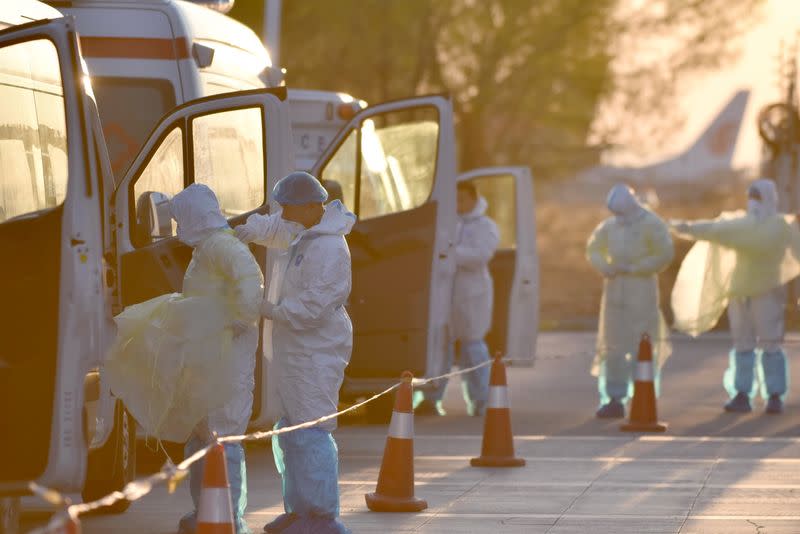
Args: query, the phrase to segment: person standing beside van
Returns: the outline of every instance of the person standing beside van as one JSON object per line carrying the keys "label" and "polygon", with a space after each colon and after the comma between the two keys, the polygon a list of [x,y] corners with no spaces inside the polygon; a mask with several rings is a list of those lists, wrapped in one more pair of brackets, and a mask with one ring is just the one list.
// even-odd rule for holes
{"label": "person standing beside van", "polygon": [[[493,282],[488,266],[499,244],[499,232],[495,222],[485,215],[488,207],[486,200],[479,195],[476,185],[470,181],[461,181],[457,186],[458,237],[455,249],[456,271],[453,287],[451,319],[452,341],[447,351],[442,371],[446,373],[450,371],[458,348],[461,367],[472,367],[488,361],[490,357],[485,338],[491,326],[493,303]],[[475,416],[484,415],[488,398],[489,382],[489,367],[485,366],[465,375],[463,381],[463,393],[469,415]],[[449,380],[441,379],[434,384],[434,390],[423,392],[423,397],[416,407],[415,412],[420,415],[446,415],[440,404]]]}
{"label": "person standing beside van", "polygon": [[[245,243],[255,242],[268,246],[278,224],[290,223],[297,227],[297,232],[288,249],[278,260],[267,297],[261,306],[261,314],[272,323],[273,360],[269,369],[278,396],[274,400],[279,418],[276,429],[312,422],[337,412],[340,389],[353,347],[353,328],[345,306],[351,290],[351,257],[345,238],[357,220],[338,200],[325,205],[328,194],[316,178],[305,172],[293,172],[275,184],[272,197],[283,209],[272,215],[251,215],[245,224],[236,228],[236,235]],[[339,520],[338,453],[332,432],[337,426],[335,419],[313,426],[273,436],[273,452],[276,466],[281,475],[285,513],[265,526],[264,532],[342,534],[349,532]]]}

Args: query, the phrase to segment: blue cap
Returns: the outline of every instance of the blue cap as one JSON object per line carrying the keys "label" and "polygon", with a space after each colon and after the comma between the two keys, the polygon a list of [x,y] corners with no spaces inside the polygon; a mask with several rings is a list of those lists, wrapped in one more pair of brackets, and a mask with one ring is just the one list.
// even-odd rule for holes
{"label": "blue cap", "polygon": [[272,193],[272,198],[278,203],[282,205],[301,205],[317,203],[324,203],[328,197],[328,193],[319,181],[313,176],[306,172],[298,171],[290,174],[278,181],[275,186]]}

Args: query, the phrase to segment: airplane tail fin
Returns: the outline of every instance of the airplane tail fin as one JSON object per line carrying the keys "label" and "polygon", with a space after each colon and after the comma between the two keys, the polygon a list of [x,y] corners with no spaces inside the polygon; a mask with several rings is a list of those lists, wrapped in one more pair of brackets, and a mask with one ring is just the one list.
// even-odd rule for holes
{"label": "airplane tail fin", "polygon": [[685,154],[693,161],[702,162],[707,166],[720,167],[731,167],[733,157],[750,94],[750,90],[738,90],[726,105],[717,115],[708,127],[698,138]]}

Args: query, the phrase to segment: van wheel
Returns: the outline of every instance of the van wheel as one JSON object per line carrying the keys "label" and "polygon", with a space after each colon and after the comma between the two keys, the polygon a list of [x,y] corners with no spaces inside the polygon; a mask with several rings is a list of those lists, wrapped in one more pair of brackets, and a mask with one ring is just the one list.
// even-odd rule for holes
{"label": "van wheel", "polygon": [[[89,453],[86,479],[82,492],[83,501],[92,501],[100,498],[115,491],[122,490],[126,484],[134,480],[136,473],[136,425],[135,421],[125,408],[122,402],[117,399],[115,409],[114,426],[108,439],[102,447]],[[119,514],[125,512],[131,504],[128,500],[122,500],[111,506],[100,509],[101,513]]]}
{"label": "van wheel", "polygon": [[366,411],[365,416],[367,424],[385,425],[390,423],[394,407],[394,394],[386,394],[371,402],[365,406]]}
{"label": "van wheel", "polygon": [[0,500],[0,534],[19,534],[20,514],[20,510],[21,506],[19,497],[2,497]]}

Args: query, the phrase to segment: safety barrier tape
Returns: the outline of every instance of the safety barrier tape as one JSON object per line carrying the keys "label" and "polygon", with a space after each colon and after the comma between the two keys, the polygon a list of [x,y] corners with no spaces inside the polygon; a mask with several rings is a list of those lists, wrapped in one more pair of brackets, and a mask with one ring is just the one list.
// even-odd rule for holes
{"label": "safety barrier tape", "polygon": [[[41,486],[35,483],[30,483],[29,488],[33,494],[53,505],[66,507],[63,511],[54,515],[46,526],[33,530],[28,534],[56,534],[62,530],[69,521],[76,521],[80,515],[113,505],[121,500],[136,501],[149,493],[158,485],[167,483],[171,494],[176,486],[186,477],[189,467],[202,459],[216,443],[239,443],[245,441],[256,441],[302,429],[310,428],[358,409],[399,388],[402,382],[398,382],[385,390],[357,404],[332,414],[321,417],[316,420],[268,431],[260,431],[243,435],[218,437],[215,443],[210,443],[176,465],[169,458],[159,472],[126,484],[122,490],[113,492],[99,499],[86,503],[72,504],[69,498],[55,490]],[[438,376],[424,379],[412,379],[412,386],[420,386],[444,379],[462,375],[492,364],[493,359],[480,364]],[[504,359],[505,364],[514,361]]]}

